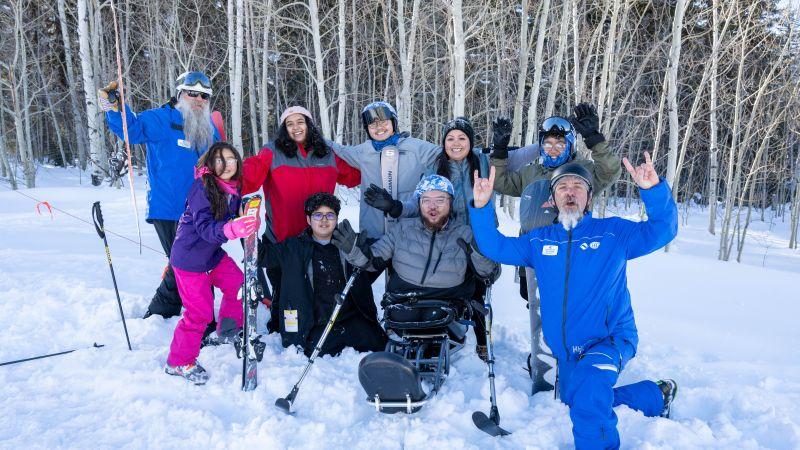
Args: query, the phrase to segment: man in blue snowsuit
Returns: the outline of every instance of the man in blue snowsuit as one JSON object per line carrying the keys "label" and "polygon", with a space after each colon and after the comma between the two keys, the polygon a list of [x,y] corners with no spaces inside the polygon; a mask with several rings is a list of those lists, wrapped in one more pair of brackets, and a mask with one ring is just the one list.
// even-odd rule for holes
{"label": "man in blue snowsuit", "polygon": [[538,273],[544,338],[558,361],[559,387],[562,399],[570,408],[576,448],[618,448],[620,443],[614,406],[624,404],[649,416],[667,416],[677,388],[673,380],[645,381],[614,388],[620,372],[636,352],[638,338],[626,277],[626,260],[649,254],[669,243],[677,233],[677,208],[666,181],[657,176],[649,156],[645,153],[646,163],[634,169],[625,158],[623,162],[639,188],[649,219],[640,223],[615,217],[599,219],[592,217],[588,207],[591,203],[592,179],[590,172],[578,164],[568,162],[553,173],[550,184],[551,193],[558,209],[558,223],[537,229],[516,238],[503,236],[496,228],[492,196],[494,181],[494,169],[488,179],[476,179],[474,186],[474,206],[470,208],[471,225],[480,251],[489,258],[504,264],[533,267]]}
{"label": "man in blue snowsuit", "polygon": [[[168,259],[179,220],[185,209],[186,196],[194,179],[194,167],[199,157],[215,142],[221,140],[220,132],[212,122],[209,101],[212,92],[210,80],[202,72],[188,72],[178,77],[177,96],[162,107],[146,110],[136,115],[126,104],[127,131],[130,144],[146,144],[146,158],[149,190],[147,195],[148,205],[147,222],[153,225]],[[144,317],[157,314],[166,318],[181,314],[182,305],[172,268],[168,264],[161,281]],[[116,82],[112,83],[98,91],[98,105],[105,111],[108,126],[120,139],[124,139]]]}

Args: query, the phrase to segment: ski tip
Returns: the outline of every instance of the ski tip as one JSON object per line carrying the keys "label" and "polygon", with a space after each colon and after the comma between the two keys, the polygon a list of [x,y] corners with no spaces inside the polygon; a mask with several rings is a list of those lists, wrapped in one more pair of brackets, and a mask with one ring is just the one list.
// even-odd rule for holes
{"label": "ski tip", "polygon": [[511,433],[501,427],[490,419],[484,412],[477,411],[472,414],[472,418],[473,422],[477,428],[486,433],[494,437],[510,435]]}
{"label": "ski tip", "polygon": [[275,406],[281,410],[285,413],[291,415],[291,404],[287,399],[283,398],[280,398],[275,401]]}

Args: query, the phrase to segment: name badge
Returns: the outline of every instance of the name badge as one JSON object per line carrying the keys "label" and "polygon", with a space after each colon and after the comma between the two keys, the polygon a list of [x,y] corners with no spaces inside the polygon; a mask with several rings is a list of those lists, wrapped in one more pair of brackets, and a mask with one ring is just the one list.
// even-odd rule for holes
{"label": "name badge", "polygon": [[556,245],[544,245],[542,249],[542,255],[549,256],[554,256],[558,254],[558,246]]}
{"label": "name badge", "polygon": [[189,149],[193,146],[191,144],[189,141],[182,139],[178,139],[177,142],[178,146]]}
{"label": "name badge", "polygon": [[284,310],[284,322],[285,332],[294,332],[294,333],[298,332],[298,314],[297,310]]}

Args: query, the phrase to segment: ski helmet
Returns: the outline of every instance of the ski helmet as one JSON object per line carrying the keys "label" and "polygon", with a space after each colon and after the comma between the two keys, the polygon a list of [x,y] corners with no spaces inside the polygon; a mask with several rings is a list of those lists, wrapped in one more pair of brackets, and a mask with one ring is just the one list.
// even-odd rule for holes
{"label": "ski helmet", "polygon": [[361,114],[363,126],[365,130],[368,134],[368,126],[372,123],[379,120],[391,120],[393,125],[394,131],[396,134],[398,132],[397,123],[397,114],[395,109],[390,103],[383,101],[378,101],[371,103],[364,107]]}
{"label": "ski helmet", "polygon": [[203,73],[198,71],[190,71],[182,74],[176,79],[177,83],[176,89],[178,93],[185,90],[189,90],[207,94],[208,96],[213,95],[213,93],[210,79]]}
{"label": "ski helmet", "polygon": [[550,179],[550,191],[553,196],[555,192],[555,187],[559,180],[567,176],[571,176],[579,178],[587,184],[588,195],[591,195],[593,188],[593,176],[584,166],[576,162],[571,162],[562,165],[555,170],[553,172]]}
{"label": "ski helmet", "polygon": [[472,151],[474,144],[474,130],[468,118],[461,116],[447,122],[444,126],[442,136],[442,147],[444,148],[445,141],[449,133],[454,130],[459,130],[465,133],[469,139],[470,145],[469,150]]}
{"label": "ski helmet", "polygon": [[418,184],[414,193],[414,197],[418,200],[422,194],[432,191],[440,191],[445,192],[454,198],[454,187],[449,179],[440,175],[432,174],[423,178]]}
{"label": "ski helmet", "polygon": [[[574,158],[575,150],[575,134],[571,123],[567,119],[557,116],[553,116],[546,119],[540,124],[538,138],[539,150],[543,166],[552,168],[557,167]],[[564,138],[566,146],[559,156],[555,158],[551,157],[544,150],[543,146],[545,138],[550,136],[555,136]]]}

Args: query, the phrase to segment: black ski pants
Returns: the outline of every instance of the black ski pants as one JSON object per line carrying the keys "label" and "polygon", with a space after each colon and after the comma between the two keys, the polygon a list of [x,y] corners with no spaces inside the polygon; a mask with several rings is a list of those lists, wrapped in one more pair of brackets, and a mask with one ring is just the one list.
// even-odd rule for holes
{"label": "black ski pants", "polygon": [[[171,265],[167,264],[160,283],[152,299],[144,318],[154,314],[160,315],[165,318],[176,316],[181,314],[182,302],[178,292],[175,276]],[[178,221],[164,220],[155,219],[150,221],[153,225],[166,256],[169,258],[171,250],[177,231]]]}

